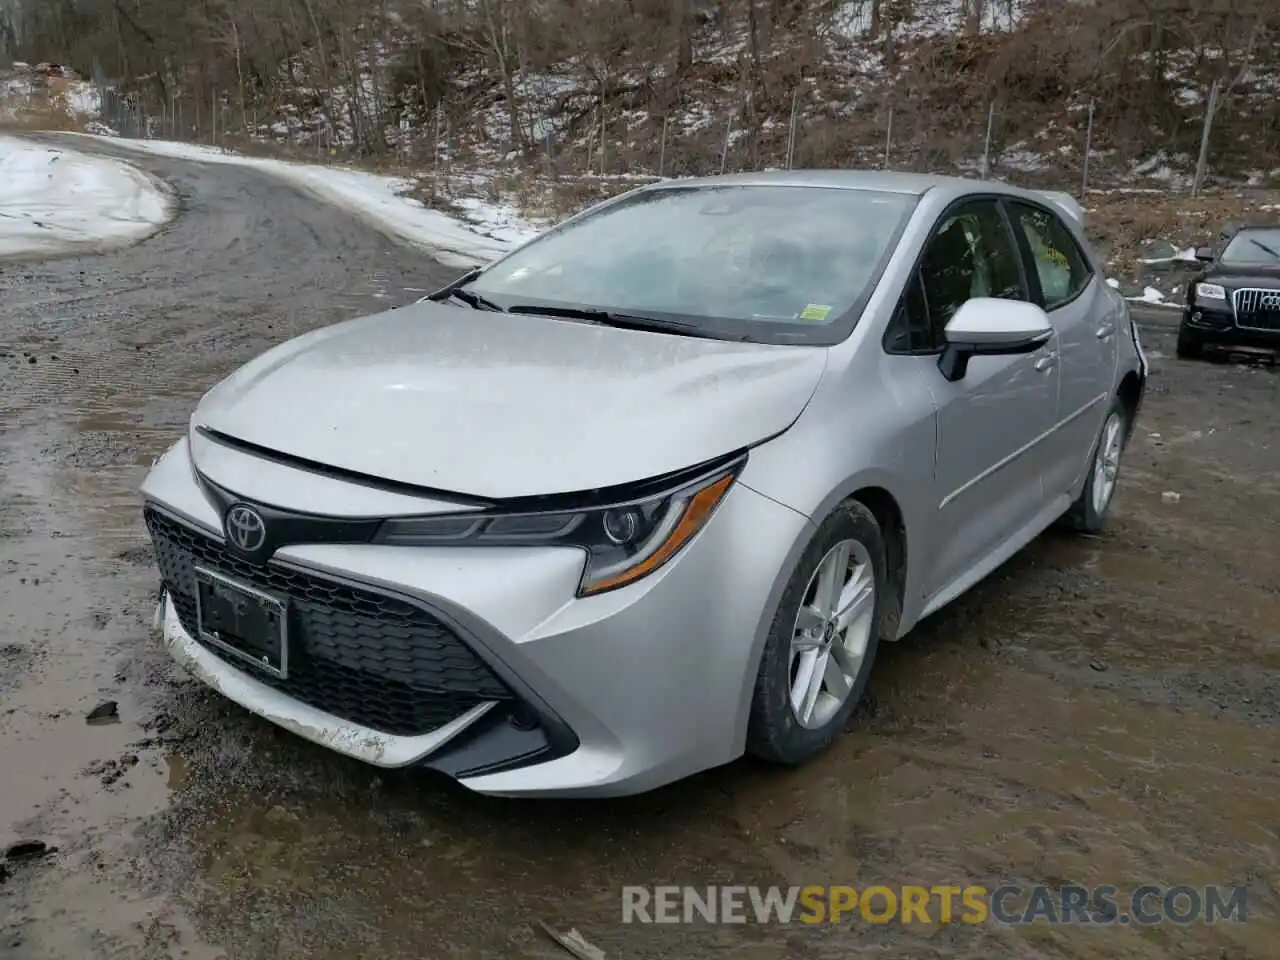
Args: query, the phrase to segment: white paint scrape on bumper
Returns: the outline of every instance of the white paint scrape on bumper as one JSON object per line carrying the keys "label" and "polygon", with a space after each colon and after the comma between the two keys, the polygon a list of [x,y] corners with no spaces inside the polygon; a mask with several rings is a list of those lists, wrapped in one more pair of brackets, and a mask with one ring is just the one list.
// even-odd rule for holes
{"label": "white paint scrape on bumper", "polygon": [[480,703],[458,718],[428,734],[413,736],[398,736],[381,732],[338,718],[293,699],[226,663],[197,643],[183,627],[171,599],[165,594],[157,608],[154,623],[170,653],[187,671],[223,695],[252,712],[306,739],[353,758],[384,768],[404,767],[424,759],[478,720],[494,706],[493,702]]}

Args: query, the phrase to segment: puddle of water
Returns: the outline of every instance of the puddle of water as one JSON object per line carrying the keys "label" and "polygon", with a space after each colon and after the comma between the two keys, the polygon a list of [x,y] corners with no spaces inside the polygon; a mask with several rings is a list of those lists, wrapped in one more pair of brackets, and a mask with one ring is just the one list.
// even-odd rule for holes
{"label": "puddle of water", "polygon": [[[0,563],[7,572],[0,582],[0,643],[28,653],[28,667],[5,693],[0,718],[0,769],[23,772],[0,781],[0,837],[16,837],[35,826],[49,833],[82,838],[85,827],[95,828],[127,814],[162,809],[170,795],[162,771],[133,745],[146,737],[141,723],[149,711],[141,687],[125,683],[133,651],[148,646],[144,612],[122,608],[118,592],[131,578],[151,580],[149,571],[125,565],[96,541],[95,512],[72,516],[58,513],[53,504],[66,502],[59,492],[72,474],[24,449],[16,436],[10,436],[5,461],[22,467],[6,471],[6,485],[10,493],[0,514],[23,517],[23,527],[0,539]],[[116,701],[121,722],[97,725],[86,724],[86,714],[106,701]],[[120,517],[112,521],[125,529]]]}
{"label": "puddle of water", "polygon": [[1104,538],[1091,540],[1048,538],[1042,544],[1045,562],[1059,570],[1080,573],[1085,594],[1093,600],[1096,623],[1084,623],[1082,629],[1104,626],[1127,639],[1159,630],[1163,642],[1141,644],[1150,656],[1189,663],[1220,663],[1230,648],[1262,667],[1280,669],[1280,595],[1270,577],[1277,561],[1275,540],[1256,526],[1192,525],[1152,513],[1150,505],[1140,504]]}
{"label": "puddle of water", "polygon": [[[36,960],[67,960],[74,957],[149,958],[182,958],[186,960],[228,960],[226,951],[202,942],[189,920],[163,896],[147,896],[132,890],[122,890],[106,868],[122,869],[128,865],[101,859],[83,863],[82,869],[62,871],[33,883],[37,909],[26,916],[26,925],[39,931],[38,943],[19,936],[13,946],[19,950],[14,956]],[[83,917],[83,925],[70,925],[60,922],[64,911],[59,904],[75,903],[78,918]],[[131,931],[127,939],[116,934],[124,930]],[[95,932],[86,936],[85,929]]]}
{"label": "puddle of water", "polygon": [[186,760],[181,755],[172,755],[167,758],[166,786],[172,791],[182,790],[186,785],[190,776],[190,771]]}
{"label": "puddle of water", "polygon": [[168,423],[155,424],[147,415],[147,402],[141,394],[125,400],[86,401],[59,445],[69,450],[62,470],[48,480],[62,501],[79,505],[78,520],[85,529],[93,532],[103,546],[102,556],[114,556],[125,546],[136,546],[145,539],[141,521],[139,488],[152,464],[182,433],[182,426]]}

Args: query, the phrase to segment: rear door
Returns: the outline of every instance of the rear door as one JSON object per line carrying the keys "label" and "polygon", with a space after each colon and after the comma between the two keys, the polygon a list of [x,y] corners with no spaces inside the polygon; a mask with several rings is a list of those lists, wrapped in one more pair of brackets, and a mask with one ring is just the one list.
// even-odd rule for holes
{"label": "rear door", "polygon": [[1026,300],[1030,297],[1021,257],[1003,211],[995,199],[976,198],[949,209],[938,221],[904,301],[916,335],[885,343],[890,352],[912,351],[934,365],[928,380],[939,415],[934,482],[936,515],[930,529],[928,547],[918,554],[928,566],[924,581],[926,598],[945,590],[1036,517],[1045,502],[1038,459],[1038,439],[1051,429],[1057,409],[1057,372],[1053,341],[1032,355],[971,358],[965,378],[950,384],[935,367],[947,323],[963,303],[974,296]]}
{"label": "rear door", "polygon": [[1070,492],[1088,461],[1113,389],[1117,359],[1117,339],[1123,332],[1109,311],[1098,307],[1103,279],[1096,275],[1068,226],[1051,206],[1009,201],[1005,203],[1027,263],[1032,298],[1046,310],[1053,324],[1059,344],[1061,379],[1058,410],[1052,435],[1044,445],[1045,484],[1048,495],[1055,496]]}

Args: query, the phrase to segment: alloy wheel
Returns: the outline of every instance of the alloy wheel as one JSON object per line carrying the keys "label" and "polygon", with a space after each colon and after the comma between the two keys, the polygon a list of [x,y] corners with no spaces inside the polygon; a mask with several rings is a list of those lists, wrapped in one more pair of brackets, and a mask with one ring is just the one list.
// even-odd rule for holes
{"label": "alloy wheel", "polygon": [[791,645],[790,668],[790,701],[797,720],[806,729],[821,729],[838,712],[850,695],[866,654],[871,635],[876,596],[875,575],[868,550],[858,540],[848,539],[834,545],[818,565],[805,590],[804,599],[796,618]]}
{"label": "alloy wheel", "polygon": [[1094,472],[1092,490],[1093,508],[1096,515],[1100,517],[1104,515],[1114,494],[1116,486],[1123,444],[1123,420],[1119,412],[1113,411],[1106,420],[1093,467]]}

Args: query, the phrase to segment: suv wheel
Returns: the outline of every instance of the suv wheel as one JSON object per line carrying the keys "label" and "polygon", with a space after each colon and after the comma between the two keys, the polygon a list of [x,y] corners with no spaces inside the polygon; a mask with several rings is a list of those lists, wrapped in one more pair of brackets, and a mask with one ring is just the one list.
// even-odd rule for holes
{"label": "suv wheel", "polygon": [[803,555],[781,597],[761,659],[749,721],[747,752],[766,760],[792,765],[802,763],[825,749],[840,734],[866,688],[887,610],[891,607],[885,548],[880,528],[872,512],[856,500],[843,504],[824,520]]}
{"label": "suv wheel", "polygon": [[1197,359],[1201,357],[1203,348],[1201,342],[1194,334],[1187,330],[1184,324],[1180,324],[1176,344],[1176,356],[1181,359]]}

